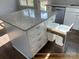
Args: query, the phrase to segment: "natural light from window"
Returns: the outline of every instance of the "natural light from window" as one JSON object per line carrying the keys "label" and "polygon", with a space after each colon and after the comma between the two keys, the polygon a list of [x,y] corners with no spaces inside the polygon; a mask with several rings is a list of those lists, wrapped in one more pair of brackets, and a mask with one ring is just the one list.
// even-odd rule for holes
{"label": "natural light from window", "polygon": [[8,34],[4,34],[4,35],[0,37],[0,47],[1,47],[10,41],[9,38]]}
{"label": "natural light from window", "polygon": [[47,0],[40,0],[40,4],[41,10],[47,11],[46,10],[46,8]]}
{"label": "natural light from window", "polygon": [[49,59],[49,57],[51,54],[52,53],[47,53],[46,57],[43,59]]}
{"label": "natural light from window", "polygon": [[[1,47],[10,41],[9,38],[8,34],[6,33],[0,36],[0,47]],[[4,22],[0,20],[0,35],[2,31],[3,33],[4,30],[4,26],[6,26],[2,23]]]}

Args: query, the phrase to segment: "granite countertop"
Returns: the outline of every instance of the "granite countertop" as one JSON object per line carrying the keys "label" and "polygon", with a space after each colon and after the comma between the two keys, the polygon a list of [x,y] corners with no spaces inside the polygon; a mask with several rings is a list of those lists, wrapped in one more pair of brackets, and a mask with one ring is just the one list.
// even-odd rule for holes
{"label": "granite countertop", "polygon": [[28,9],[23,9],[25,10],[18,11],[10,14],[2,17],[2,15],[0,18],[5,22],[18,28],[25,31],[38,24],[46,20],[45,17],[36,17],[34,12],[31,12],[34,10]]}

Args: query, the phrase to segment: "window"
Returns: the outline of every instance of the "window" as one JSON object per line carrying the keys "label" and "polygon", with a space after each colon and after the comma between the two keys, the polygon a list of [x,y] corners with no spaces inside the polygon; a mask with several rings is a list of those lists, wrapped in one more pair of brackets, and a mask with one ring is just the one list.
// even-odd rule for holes
{"label": "window", "polygon": [[26,6],[33,7],[34,5],[34,1],[32,0],[20,0],[20,5],[22,6]]}
{"label": "window", "polygon": [[20,1],[20,5],[23,6],[27,6],[27,1],[25,0],[18,0]]}
{"label": "window", "polygon": [[47,11],[46,10],[46,8],[47,0],[40,0],[40,4],[41,10]]}
{"label": "window", "polygon": [[34,5],[34,0],[28,0],[28,6],[33,7]]}

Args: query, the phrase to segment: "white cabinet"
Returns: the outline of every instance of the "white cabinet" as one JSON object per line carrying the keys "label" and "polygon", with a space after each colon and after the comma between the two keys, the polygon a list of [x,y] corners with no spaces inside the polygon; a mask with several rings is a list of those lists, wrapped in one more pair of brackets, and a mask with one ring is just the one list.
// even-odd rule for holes
{"label": "white cabinet", "polygon": [[69,25],[71,25],[73,22],[74,26],[73,24],[73,29],[79,30],[79,9],[77,8],[66,8],[65,16],[64,20],[64,24]]}
{"label": "white cabinet", "polygon": [[14,26],[10,25],[11,26],[7,25],[9,26],[6,25],[8,33],[12,43],[13,47],[15,48],[22,54],[26,57],[31,58],[34,56],[35,56],[35,55],[47,42],[47,36],[46,29],[47,31],[46,27],[45,22],[43,22],[33,27],[26,31],[24,31]]}

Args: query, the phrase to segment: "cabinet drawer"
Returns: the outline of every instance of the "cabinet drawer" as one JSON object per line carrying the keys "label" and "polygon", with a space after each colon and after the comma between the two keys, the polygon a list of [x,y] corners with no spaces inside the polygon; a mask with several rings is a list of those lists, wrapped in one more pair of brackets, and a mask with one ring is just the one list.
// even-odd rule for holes
{"label": "cabinet drawer", "polygon": [[36,39],[35,41],[31,41],[30,44],[32,48],[34,48],[38,45],[40,45],[40,42],[43,40],[40,38]]}
{"label": "cabinet drawer", "polygon": [[[32,52],[34,53],[39,51],[47,42],[47,37],[45,33],[39,38],[41,39],[39,39],[33,43],[31,44]],[[44,36],[44,34],[45,34],[45,35]]]}
{"label": "cabinet drawer", "polygon": [[38,40],[39,36],[40,38],[41,33],[40,31],[40,33],[30,34],[29,37],[29,41],[33,41]]}
{"label": "cabinet drawer", "polygon": [[45,37],[46,39],[47,36],[46,31],[43,31],[40,36],[36,38],[31,38],[30,36],[31,39],[28,41],[32,44],[33,42],[34,44],[39,42],[43,40],[42,38]]}
{"label": "cabinet drawer", "polygon": [[40,50],[41,46],[41,42],[34,44],[32,44],[31,49],[32,53],[34,54],[38,52]]}
{"label": "cabinet drawer", "polygon": [[37,44],[42,41],[45,40],[47,40],[47,32],[45,31],[43,31],[40,36],[36,38],[32,38],[29,40],[30,44]]}
{"label": "cabinet drawer", "polygon": [[28,31],[28,33],[29,39],[33,41],[33,40],[38,39],[41,35],[42,33],[46,31],[46,27],[45,27],[44,23],[42,23],[33,28]]}
{"label": "cabinet drawer", "polygon": [[41,37],[41,43],[42,45],[46,43],[47,41],[47,33],[46,32],[42,34]]}

